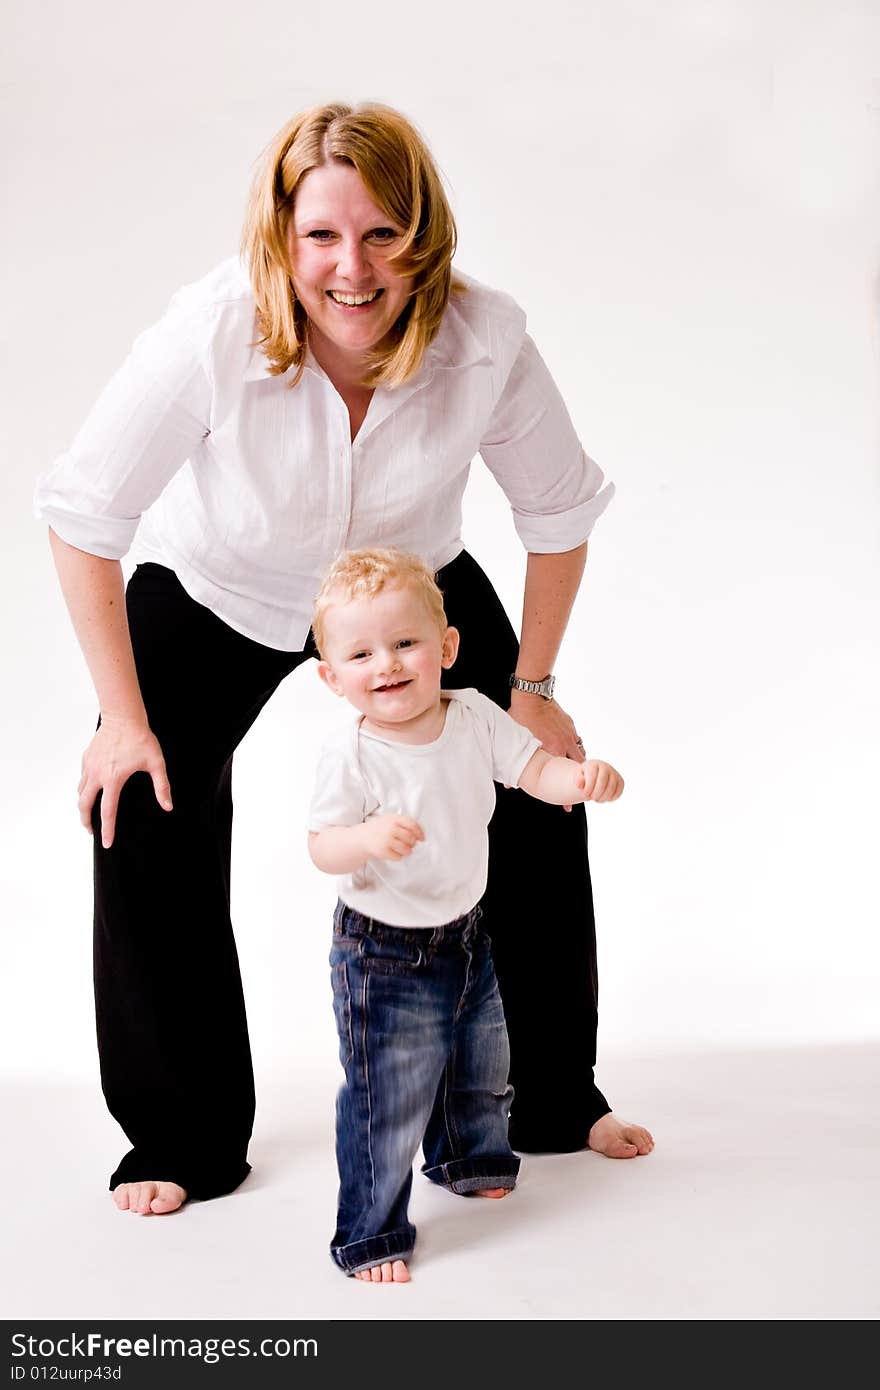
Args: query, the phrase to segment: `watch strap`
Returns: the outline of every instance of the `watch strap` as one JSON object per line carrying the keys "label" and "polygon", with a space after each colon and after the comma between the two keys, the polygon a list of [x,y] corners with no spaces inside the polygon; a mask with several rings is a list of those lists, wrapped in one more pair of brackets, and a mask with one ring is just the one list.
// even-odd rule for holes
{"label": "watch strap", "polygon": [[548,700],[552,700],[555,687],[555,678],[551,673],[540,680],[531,680],[520,677],[513,673],[509,679],[509,687],[528,693],[538,695]]}

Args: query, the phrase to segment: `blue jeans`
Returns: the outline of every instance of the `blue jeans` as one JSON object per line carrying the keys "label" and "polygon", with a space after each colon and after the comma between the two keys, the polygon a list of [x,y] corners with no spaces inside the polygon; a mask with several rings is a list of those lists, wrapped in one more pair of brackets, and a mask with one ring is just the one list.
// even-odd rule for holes
{"label": "blue jeans", "polygon": [[506,1028],[487,935],[479,926],[480,909],[434,930],[392,927],[366,917],[340,902],[334,916],[334,936],[330,959],[336,1020],[345,1079],[336,1103],[336,1146],[340,1185],[337,1224],[330,1251],[339,1268],[350,1274],[412,1253],[416,1231],[407,1218],[413,1160],[421,1141],[425,1159],[422,1172],[432,1181],[462,1195],[484,1188],[514,1188],[520,1161],[510,1148],[507,1135],[512,1089],[508,1083],[509,1051]]}

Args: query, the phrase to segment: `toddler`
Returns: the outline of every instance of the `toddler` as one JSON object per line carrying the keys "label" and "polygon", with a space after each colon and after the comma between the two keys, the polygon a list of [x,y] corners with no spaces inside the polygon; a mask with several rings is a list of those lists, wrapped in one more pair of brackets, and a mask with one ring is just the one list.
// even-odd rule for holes
{"label": "toddler", "polygon": [[416,556],[374,548],[346,553],[335,562],[316,599],[313,627],[322,681],[357,710],[357,718],[328,742],[322,753],[309,818],[309,850],[316,866],[336,876],[339,896],[330,958],[336,1021],[345,1079],[337,1100],[336,1147],[340,1189],[332,1257],[343,1271],[370,1282],[406,1282],[416,1233],[407,1216],[414,1156],[422,1142],[426,1177],[457,1194],[502,1198],[514,1187],[520,1163],[507,1140],[509,1051],[503,1012],[479,905],[487,880],[488,833],[499,781],[556,805],[617,799],[624,786],[619,774],[605,762],[580,763],[545,753],[531,733],[476,690],[441,690],[441,673],[456,661],[459,633],[446,623],[442,596],[431,574]]}

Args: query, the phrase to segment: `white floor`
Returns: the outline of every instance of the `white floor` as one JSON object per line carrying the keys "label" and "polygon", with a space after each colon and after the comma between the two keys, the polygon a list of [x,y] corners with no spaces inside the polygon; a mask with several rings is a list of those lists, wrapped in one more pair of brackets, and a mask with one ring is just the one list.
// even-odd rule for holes
{"label": "white floor", "polygon": [[2,1088],[7,1127],[3,1311],[6,1318],[419,1319],[869,1319],[880,1314],[878,1179],[880,1046],[604,1060],[601,1081],[624,1113],[649,1125],[657,1141],[653,1156],[616,1163],[590,1154],[526,1157],[519,1190],[503,1203],[457,1199],[415,1177],[412,1214],[420,1233],[410,1286],[368,1287],[338,1274],[326,1253],[336,1191],[331,1142],[335,1075],[298,1077],[261,1088],[250,1180],[231,1198],[188,1206],[175,1216],[145,1219],[117,1213],[101,1184],[121,1144],[94,1088],[22,1082]]}

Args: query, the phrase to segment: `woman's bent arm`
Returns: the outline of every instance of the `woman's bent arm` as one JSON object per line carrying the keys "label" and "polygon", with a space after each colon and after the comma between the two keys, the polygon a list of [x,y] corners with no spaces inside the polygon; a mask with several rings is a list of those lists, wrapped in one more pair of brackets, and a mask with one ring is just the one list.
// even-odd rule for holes
{"label": "woman's bent arm", "polygon": [[105,848],[112,846],[119,795],[126,780],[135,771],[147,771],[151,777],[158,802],[166,810],[173,809],[162,750],[149,725],[137,677],[127,620],[121,564],[74,548],[49,529],[50,543],[63,594],[95,687],[101,714],[101,725],[84,754],[79,789],[79,809],[82,825],[91,830],[91,811],[99,791],[103,792],[101,807],[102,841]]}

